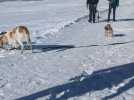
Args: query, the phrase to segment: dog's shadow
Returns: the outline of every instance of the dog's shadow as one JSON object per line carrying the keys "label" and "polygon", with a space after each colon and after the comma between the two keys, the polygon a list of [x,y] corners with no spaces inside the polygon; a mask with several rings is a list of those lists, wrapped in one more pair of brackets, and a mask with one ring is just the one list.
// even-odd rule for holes
{"label": "dog's shadow", "polygon": [[61,51],[63,51],[69,49],[75,48],[75,46],[73,45],[40,45],[34,44],[32,45],[33,53],[35,53],[46,52],[56,50],[56,52]]}
{"label": "dog's shadow", "polygon": [[[70,49],[79,48],[87,48],[94,47],[107,46],[118,45],[132,43],[134,42],[134,40],[130,40],[132,41],[120,42],[118,42],[106,44],[99,44],[85,45],[81,46],[69,45],[42,45],[34,43],[32,43],[32,50],[33,48],[32,52],[35,53],[39,53],[43,52],[54,51],[58,52],[63,51]],[[114,35],[115,37],[126,36],[124,34],[116,34]],[[29,50],[29,48],[26,48],[26,50]]]}
{"label": "dog's shadow", "polygon": [[113,34],[113,37],[123,37],[127,35],[124,34]]}

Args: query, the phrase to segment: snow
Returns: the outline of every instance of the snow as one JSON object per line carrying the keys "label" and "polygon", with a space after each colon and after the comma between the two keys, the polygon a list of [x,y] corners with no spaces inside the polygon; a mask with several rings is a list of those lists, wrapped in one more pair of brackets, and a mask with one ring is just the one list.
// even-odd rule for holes
{"label": "snow", "polygon": [[5,31],[17,25],[26,25],[29,29],[31,33],[31,37],[33,45],[33,51],[31,54],[31,50],[25,50],[24,54],[20,54],[20,50],[12,50],[8,51],[0,48],[0,100],[108,100],[133,100],[134,96],[133,80],[134,78],[134,62],[133,64],[134,58],[134,33],[133,35],[134,29],[134,15],[133,10],[134,0],[120,0],[120,5],[117,11],[117,22],[110,22],[114,30],[114,38],[107,40],[104,36],[104,26],[108,23],[104,21],[107,19],[107,14],[108,2],[104,0],[100,0],[98,8],[100,12],[100,22],[94,24],[88,23],[88,11],[86,8],[85,0],[66,0],[25,0],[9,0],[3,1],[0,1],[0,20],[1,18],[0,27],[0,31]]}
{"label": "snow", "polygon": [[[75,0],[66,1],[60,0],[56,4],[57,1],[51,1],[53,0],[47,1],[49,0],[37,1],[32,1],[32,0],[28,2],[20,1],[10,2],[12,1],[1,3],[0,8],[1,9],[0,16],[2,27],[1,25],[0,30],[5,30],[14,26],[19,25],[26,25],[29,27],[33,34],[32,33],[34,39],[35,38],[40,36],[41,37],[45,37],[45,34],[54,33],[58,32],[58,30],[62,28],[66,25],[71,23],[76,19],[85,14],[86,14],[86,10],[83,12],[85,8],[85,2],[84,2],[81,0],[77,0],[77,3],[75,3]],[[11,20],[6,20],[9,19]]]}

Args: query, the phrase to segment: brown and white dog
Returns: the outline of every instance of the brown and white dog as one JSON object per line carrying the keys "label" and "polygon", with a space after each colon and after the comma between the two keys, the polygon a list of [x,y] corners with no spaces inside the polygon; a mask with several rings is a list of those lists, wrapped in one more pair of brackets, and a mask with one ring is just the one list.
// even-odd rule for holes
{"label": "brown and white dog", "polygon": [[111,25],[109,24],[107,24],[104,28],[105,32],[105,36],[108,38],[112,38],[113,36],[113,29]]}
{"label": "brown and white dog", "polygon": [[32,51],[32,45],[30,37],[30,33],[27,27],[25,26],[16,26],[16,27],[6,32],[1,36],[0,37],[0,47],[3,47],[5,45],[9,45],[13,48],[16,48],[21,47],[21,53],[23,53],[24,47],[24,43],[25,41]]}

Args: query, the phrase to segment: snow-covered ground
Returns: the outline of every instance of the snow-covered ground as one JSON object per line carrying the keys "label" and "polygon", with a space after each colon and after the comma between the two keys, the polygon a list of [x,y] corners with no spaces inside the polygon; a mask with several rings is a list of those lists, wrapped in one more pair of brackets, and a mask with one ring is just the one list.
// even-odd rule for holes
{"label": "snow-covered ground", "polygon": [[[47,34],[58,32],[58,30],[62,28],[66,25],[71,23],[75,20],[81,16],[84,16],[86,13],[85,6],[85,2],[82,1],[84,0],[77,0],[77,2],[74,0],[52,0],[30,0],[22,1],[20,0],[12,2],[12,0],[10,0],[6,2],[2,2],[0,5],[1,12],[0,13],[1,17],[0,15],[1,23],[0,30],[5,30],[14,26],[19,25],[27,25],[30,29],[33,34],[32,34],[34,39],[38,37],[39,38],[47,37],[46,34],[49,35]],[[38,41],[36,42],[40,42],[42,41]]]}
{"label": "snow-covered ground", "polygon": [[20,54],[20,50],[15,50],[7,51],[0,48],[0,100],[110,100],[108,99],[117,100],[133,100],[134,96],[134,81],[133,83],[134,75],[134,54],[133,56],[134,50],[134,14],[133,10],[134,0],[120,0],[120,6],[117,11],[117,22],[110,22],[114,30],[114,37],[108,41],[104,36],[104,27],[106,23],[108,3],[104,0],[100,0],[99,4],[100,18],[100,23],[91,24],[87,22],[88,18],[88,11],[86,8],[85,0],[18,0],[0,0],[0,20],[1,18],[0,27],[0,32],[11,28],[17,25],[27,25],[31,33],[31,37],[33,44],[33,54],[30,50],[26,50],[23,55]]}

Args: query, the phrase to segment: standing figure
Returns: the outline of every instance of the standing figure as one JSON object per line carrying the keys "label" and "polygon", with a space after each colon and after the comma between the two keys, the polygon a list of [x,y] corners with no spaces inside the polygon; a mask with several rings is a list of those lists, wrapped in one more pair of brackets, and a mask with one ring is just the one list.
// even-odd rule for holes
{"label": "standing figure", "polygon": [[108,0],[109,2],[109,8],[108,17],[108,21],[110,21],[111,10],[113,9],[113,21],[115,21],[116,8],[119,6],[119,0]]}
{"label": "standing figure", "polygon": [[97,10],[97,5],[99,1],[100,0],[87,0],[87,7],[89,10],[89,20],[88,21],[92,23],[92,22],[95,23],[96,14]]}

